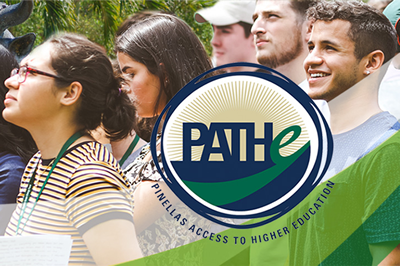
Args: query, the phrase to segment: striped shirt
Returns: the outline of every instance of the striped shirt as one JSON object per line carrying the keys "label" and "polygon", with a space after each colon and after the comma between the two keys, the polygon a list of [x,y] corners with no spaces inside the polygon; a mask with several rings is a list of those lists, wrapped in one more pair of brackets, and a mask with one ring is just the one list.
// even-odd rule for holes
{"label": "striped shirt", "polygon": [[18,205],[8,225],[6,235],[15,237],[23,200],[31,176],[37,166],[34,183],[29,201],[19,227],[18,234],[23,235],[48,234],[71,235],[73,242],[69,265],[95,264],[82,236],[85,232],[96,225],[112,219],[126,219],[133,222],[133,200],[128,182],[120,169],[117,161],[107,150],[104,146],[96,142],[84,142],[69,149],[59,161],[45,186],[38,202],[31,215],[27,220],[35,201],[51,167],[51,162],[48,166],[41,158],[40,152],[34,155],[26,167],[21,183],[20,191],[17,198]]}

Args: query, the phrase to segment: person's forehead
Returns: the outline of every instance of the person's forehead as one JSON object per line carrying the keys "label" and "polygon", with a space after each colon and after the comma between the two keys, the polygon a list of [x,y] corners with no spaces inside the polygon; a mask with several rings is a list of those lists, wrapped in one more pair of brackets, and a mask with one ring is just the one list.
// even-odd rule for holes
{"label": "person's forehead", "polygon": [[284,14],[290,14],[294,13],[291,3],[289,0],[260,0],[258,1],[257,2],[255,12],[258,13],[274,13],[278,12]]}
{"label": "person's forehead", "polygon": [[348,21],[337,19],[335,20],[329,21],[325,21],[319,20],[313,23],[311,38],[311,40],[316,38],[325,40],[335,39],[338,41],[352,41],[348,33],[350,29],[351,25],[352,24]]}
{"label": "person's forehead", "polygon": [[22,60],[20,64],[21,66],[28,65],[33,68],[38,67],[42,67],[40,68],[46,67],[50,68],[51,55],[51,51],[52,47],[49,43],[45,43],[37,47],[26,57]]}
{"label": "person's forehead", "polygon": [[244,28],[238,23],[233,23],[235,24],[231,24],[222,26],[217,26],[213,25],[214,31],[217,30],[229,30],[232,32],[230,33],[244,34]]}

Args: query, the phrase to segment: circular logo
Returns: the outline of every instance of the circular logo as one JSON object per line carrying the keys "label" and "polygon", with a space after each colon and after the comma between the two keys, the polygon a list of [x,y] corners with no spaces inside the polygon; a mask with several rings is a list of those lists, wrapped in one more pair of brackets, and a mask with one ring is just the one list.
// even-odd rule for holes
{"label": "circular logo", "polygon": [[[289,211],[308,195],[319,182],[329,166],[332,152],[332,137],[326,122],[316,105],[301,88],[279,73],[258,65],[240,63],[241,66],[264,68],[270,72],[240,72],[220,74],[208,77],[213,71],[207,72],[186,85],[167,105],[156,124],[155,129],[159,127],[163,117],[163,125],[161,139],[161,164],[155,160],[158,169],[171,190],[194,211],[210,220],[223,225],[236,228],[251,228],[273,221]],[[223,218],[247,219],[266,217],[251,224],[240,225],[227,223]],[[153,131],[151,143],[156,143],[157,129]],[[156,145],[151,146],[153,157],[156,153]]]}

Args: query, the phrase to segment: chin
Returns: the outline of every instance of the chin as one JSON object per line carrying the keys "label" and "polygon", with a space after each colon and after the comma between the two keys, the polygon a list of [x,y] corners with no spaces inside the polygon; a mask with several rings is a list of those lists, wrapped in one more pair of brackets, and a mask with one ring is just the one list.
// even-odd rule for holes
{"label": "chin", "polygon": [[12,116],[9,112],[9,109],[8,111],[6,107],[2,112],[2,115],[5,121],[12,123],[12,122],[10,118],[12,118]]}
{"label": "chin", "polygon": [[13,115],[3,111],[3,117],[5,121],[13,124],[20,127],[22,127],[24,126],[20,123],[19,123],[17,119],[16,120],[14,115],[13,117]]}
{"label": "chin", "polygon": [[312,91],[311,88],[309,92],[308,90],[308,95],[311,99],[316,100],[326,100],[323,94],[322,94],[317,91]]}
{"label": "chin", "polygon": [[229,63],[230,62],[219,61],[221,60],[217,61],[216,62],[216,66],[218,67]]}

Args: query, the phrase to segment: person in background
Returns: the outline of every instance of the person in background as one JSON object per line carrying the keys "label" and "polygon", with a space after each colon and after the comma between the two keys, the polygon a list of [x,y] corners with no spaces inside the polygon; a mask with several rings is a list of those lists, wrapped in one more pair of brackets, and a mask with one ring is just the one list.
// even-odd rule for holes
{"label": "person in background", "polygon": [[[309,54],[304,62],[304,66],[310,86],[310,96],[315,99],[323,99],[327,101],[330,109],[334,148],[331,163],[321,183],[289,220],[294,221],[305,214],[313,216],[302,227],[292,231],[290,235],[290,265],[400,265],[400,231],[399,217],[400,187],[399,170],[400,134],[395,134],[400,125],[394,116],[381,110],[378,101],[378,88],[388,66],[387,62],[396,54],[396,34],[389,20],[379,11],[360,1],[322,1],[308,10],[308,16],[313,25],[311,36],[308,45]],[[323,191],[330,191],[329,198],[322,198]]]}
{"label": "person in background", "polygon": [[[131,163],[133,162],[135,158],[139,155],[141,149],[147,142],[140,138],[138,132],[144,132],[148,127],[146,122],[136,116],[136,120],[138,120],[134,122],[134,130],[125,138],[120,140],[114,141],[110,141],[110,144],[113,155],[119,162],[120,165],[123,170]],[[133,104],[134,98],[133,92],[131,88],[124,82],[117,60],[113,62],[114,71],[114,75],[119,81],[121,90],[125,92],[128,96]],[[151,131],[149,128],[150,133],[151,135]]]}
{"label": "person in background", "polygon": [[400,16],[400,0],[394,0],[384,9],[383,13],[390,21],[396,30],[397,36],[397,46],[396,55],[390,63],[388,61],[389,66],[387,72],[382,81],[379,90],[379,104],[383,110],[388,111],[393,115],[399,120],[400,118],[400,105],[398,104],[398,100],[400,97],[400,92],[398,88],[400,87],[400,54],[399,56],[400,48],[399,38],[400,28],[400,23],[398,23]]}
{"label": "person in background", "polygon": [[[165,13],[162,11],[146,10],[134,14],[124,21],[117,30],[115,40],[126,31],[129,27],[146,18],[155,14]],[[137,125],[135,130],[142,140],[143,140],[149,143],[153,127],[158,117],[156,115],[155,117],[147,118],[138,117]],[[125,89],[130,90],[126,85]],[[131,159],[136,156],[131,156],[130,159]]]}
{"label": "person in background", "polygon": [[251,30],[254,35],[256,50],[257,61],[261,64],[277,71],[284,75],[300,86],[307,92],[308,88],[306,80],[306,75],[303,68],[303,60],[308,56],[307,44],[310,33],[310,24],[306,18],[306,10],[316,2],[313,0],[307,0],[303,1],[295,0],[286,1],[274,0],[257,1],[253,17],[254,23]]}
{"label": "person in background", "polygon": [[[391,130],[397,119],[387,112],[383,112],[378,103],[378,89],[388,67],[387,63],[394,57],[396,50],[396,34],[388,19],[380,12],[366,4],[358,4],[354,1],[342,2],[335,1],[330,4],[324,1],[309,10],[311,21],[315,21],[313,25],[313,30],[308,45],[309,54],[304,62],[304,68],[306,72],[310,88],[309,96],[313,99],[322,99],[328,102],[331,115],[330,127],[332,132],[335,148],[330,166],[324,178],[326,180],[353,163],[373,145],[386,131]],[[325,13],[320,9],[327,9]]]}
{"label": "person in background", "polygon": [[[18,193],[22,176],[26,165],[29,160],[37,150],[33,139],[27,131],[4,120],[4,118],[0,115],[0,234],[3,235],[15,206],[10,204],[16,203],[16,200]],[[18,64],[15,58],[7,49],[0,45],[0,108],[1,112],[4,108],[4,102],[7,91],[9,90],[5,87],[4,82],[10,75],[12,69],[18,67]]]}
{"label": "person in background", "polygon": [[[157,117],[145,118],[136,116],[136,120],[134,124],[135,128],[127,137],[121,140],[110,142],[111,150],[114,156],[119,162],[122,169],[125,169],[139,155],[142,148],[150,139],[153,126],[156,121]],[[121,24],[116,33],[115,40],[133,25],[148,17],[160,13],[156,11],[144,11],[133,14]],[[114,74],[119,80],[121,89],[127,94],[132,102],[133,103],[135,97],[131,88],[127,85],[122,77],[122,74],[117,61],[113,61],[114,70]]]}
{"label": "person in background", "polygon": [[[219,0],[214,6],[200,10],[195,13],[195,20],[200,23],[209,22],[213,28],[213,36],[211,43],[213,50],[213,60],[215,60],[215,66],[219,66],[230,63],[243,62],[257,63],[255,55],[255,48],[252,34],[251,33],[252,21],[253,23],[252,17],[255,7],[255,1],[239,1]],[[225,69],[229,72],[242,71],[243,67],[235,67],[233,68]]]}
{"label": "person in background", "polygon": [[[317,1],[311,0],[290,0],[286,1],[276,0],[263,0],[257,2],[253,17],[254,22],[251,30],[254,36],[254,40],[256,47],[256,55],[259,63],[277,71],[289,78],[307,93],[309,90],[305,72],[303,67],[303,63],[308,54],[307,44],[310,34],[310,23],[307,19],[306,14],[307,9]],[[250,265],[283,265],[288,257],[288,237],[282,237],[273,241],[265,242],[250,246]],[[263,232],[274,231],[285,226],[286,222],[287,216],[282,217],[266,225],[253,229],[253,235],[263,234]],[[316,100],[315,102],[324,115],[325,119],[329,120],[329,110],[325,101],[321,100]]]}
{"label": "person in background", "polygon": [[27,129],[31,134],[39,150],[29,162],[23,176],[17,200],[18,204],[6,230],[6,236],[46,234],[71,235],[73,241],[69,264],[90,264],[107,265],[120,263],[142,257],[136,237],[135,227],[133,221],[133,201],[130,191],[130,187],[116,160],[103,145],[94,141],[89,132],[102,124],[109,138],[115,140],[124,138],[132,131],[134,118],[134,109],[127,95],[119,89],[118,82],[114,76],[111,62],[105,53],[104,48],[91,42],[84,37],[73,34],[63,34],[51,38],[37,48],[21,62],[20,67],[12,70],[11,75],[4,83],[9,90],[4,101],[5,107],[2,114],[5,120]]}
{"label": "person in background", "polygon": [[[194,78],[213,67],[200,41],[188,25],[180,19],[172,15],[164,14],[155,14],[133,25],[116,39],[115,49],[124,81],[132,91],[134,96],[133,101],[138,116],[148,118],[158,116],[172,97],[184,86]],[[189,230],[180,230],[181,226],[165,210],[155,195],[152,186],[157,185],[163,192],[168,200],[180,214],[192,222],[197,223],[199,218],[191,214],[188,208],[178,203],[176,198],[163,181],[153,161],[150,151],[150,144],[147,144],[142,150],[140,154],[125,170],[129,181],[135,189],[134,195],[135,201],[135,211],[134,220],[137,227],[139,242],[143,252],[147,256],[186,244],[200,238]],[[194,250],[194,256],[202,256],[199,251]],[[156,144],[159,149],[160,137]],[[175,224],[180,228],[175,228]]]}

